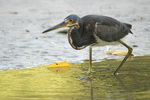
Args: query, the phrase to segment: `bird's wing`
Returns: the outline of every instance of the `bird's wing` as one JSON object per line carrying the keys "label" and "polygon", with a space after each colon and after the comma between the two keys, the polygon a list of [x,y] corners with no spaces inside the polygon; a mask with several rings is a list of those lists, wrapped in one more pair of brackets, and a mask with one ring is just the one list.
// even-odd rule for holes
{"label": "bird's wing", "polygon": [[93,15],[88,15],[82,18],[82,19],[84,23],[84,24],[86,27],[87,33],[91,33],[98,37],[102,40],[107,42],[111,42],[119,40],[125,36],[129,33],[133,33],[130,30],[132,26],[132,25],[126,23],[122,23],[118,21],[117,20],[110,17],[105,16]]}
{"label": "bird's wing", "polygon": [[94,32],[95,32],[94,34],[102,40],[109,42],[111,42],[119,40],[125,36],[130,32],[130,30],[125,24],[115,20],[110,20],[109,22],[107,21],[103,23],[101,22],[96,22]]}

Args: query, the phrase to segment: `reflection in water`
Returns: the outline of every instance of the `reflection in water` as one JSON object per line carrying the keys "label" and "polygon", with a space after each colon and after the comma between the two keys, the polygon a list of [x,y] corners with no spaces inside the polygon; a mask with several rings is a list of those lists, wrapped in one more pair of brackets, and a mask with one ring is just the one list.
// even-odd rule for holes
{"label": "reflection in water", "polygon": [[[131,97],[129,96],[129,93],[124,93],[124,94],[123,93],[117,92],[114,93],[114,92],[109,92],[105,94],[106,98],[111,99],[111,98],[114,98],[115,96],[119,96],[119,97],[121,99],[121,98],[124,98],[124,96],[127,96],[127,98],[129,99],[129,98],[131,99]],[[91,100],[94,100],[93,96],[95,95],[93,94],[93,85],[94,85],[93,82],[91,78],[89,78],[86,81],[88,81],[90,83],[90,95],[91,95]],[[119,79],[119,77],[118,76],[114,76],[116,78],[116,81],[118,81],[124,89],[124,90],[128,90],[127,87],[125,85],[122,80]],[[81,80],[82,81],[82,80]],[[85,81],[85,80],[84,81]],[[123,97],[122,96],[123,96]]]}
{"label": "reflection in water", "polygon": [[86,80],[79,80],[81,81],[85,81],[89,82],[90,86],[90,93],[91,97],[90,95],[91,99],[91,100],[95,100],[93,98],[93,83],[92,79],[88,77]]}
{"label": "reflection in water", "polygon": [[88,67],[89,66],[88,61],[84,61],[84,63],[78,64],[69,64],[72,66],[69,71],[68,71],[64,73],[55,73],[51,71],[47,70],[47,68],[45,67],[37,67],[29,69],[17,70],[4,71],[0,72],[0,99],[3,100],[20,100],[29,99],[27,100],[34,99],[39,100],[43,99],[54,100],[101,100],[108,100],[106,99],[113,100],[118,100],[122,99],[124,100],[139,99],[143,100],[144,99],[150,99],[150,84],[149,86],[150,80],[149,71],[150,69],[149,64],[150,56],[145,56],[141,57],[136,57],[132,60],[128,60],[126,63],[119,72],[119,76],[118,74],[116,78],[111,74],[119,63],[121,61],[109,60],[93,63],[93,71],[88,80],[84,81],[80,81],[76,80],[81,76],[87,71]]}
{"label": "reflection in water", "polygon": [[128,92],[127,93],[128,89],[124,83],[118,76],[119,75],[115,75],[113,76],[117,79],[115,80],[119,82],[118,86],[119,84],[123,87],[124,91],[123,93],[119,91],[114,93],[115,92],[110,93],[106,93],[106,97],[110,99],[111,98],[118,97],[116,96],[120,97],[116,99],[129,99],[130,100],[131,98]]}
{"label": "reflection in water", "polygon": [[122,81],[118,76],[119,75],[114,75],[114,76],[119,82],[125,90],[129,90],[128,89]]}
{"label": "reflection in water", "polygon": [[[110,92],[110,91],[105,94],[106,98],[111,99],[111,98],[114,98],[115,96],[119,96],[120,99],[125,99],[125,98],[131,99],[131,97],[129,96],[129,93],[125,93],[123,94],[123,93],[121,93],[119,91],[114,93],[114,92]],[[90,87],[90,95],[91,95],[90,97],[92,98],[89,99],[94,100],[93,96],[95,95],[93,94],[93,86],[94,86],[93,82],[91,78],[89,78],[86,81],[88,81],[90,86],[89,87]],[[114,76],[116,78],[116,81],[118,81],[122,87],[124,88],[125,91],[127,91],[128,89],[123,82],[118,76]],[[83,81],[81,80],[81,81]],[[85,81],[85,80],[84,80]]]}
{"label": "reflection in water", "polygon": [[91,100],[93,100],[93,86],[92,79],[90,79],[90,88],[91,96]]}

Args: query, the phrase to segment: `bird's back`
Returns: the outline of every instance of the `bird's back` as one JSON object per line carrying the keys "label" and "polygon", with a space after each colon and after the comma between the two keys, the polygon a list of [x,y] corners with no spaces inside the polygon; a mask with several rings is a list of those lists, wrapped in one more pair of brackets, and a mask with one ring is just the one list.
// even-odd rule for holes
{"label": "bird's back", "polygon": [[95,35],[101,39],[102,40],[108,42],[113,42],[121,39],[127,35],[128,33],[132,33],[130,29],[132,28],[132,25],[131,24],[123,23],[113,18],[105,16],[97,15],[89,15],[85,16],[81,18],[83,22],[83,26],[84,30],[87,30],[83,32],[83,34],[88,33]]}

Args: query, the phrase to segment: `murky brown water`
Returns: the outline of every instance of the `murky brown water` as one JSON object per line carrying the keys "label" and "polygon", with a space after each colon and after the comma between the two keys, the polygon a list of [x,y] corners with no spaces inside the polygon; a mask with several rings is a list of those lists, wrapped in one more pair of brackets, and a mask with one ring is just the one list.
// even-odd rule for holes
{"label": "murky brown water", "polygon": [[101,62],[93,63],[93,71],[91,75],[90,74],[90,79],[85,81],[78,81],[77,78],[78,78],[84,74],[88,69],[89,64],[88,61],[84,61],[84,63],[80,64],[73,64],[72,62],[70,70],[64,73],[57,73],[50,71],[46,67],[37,67],[28,69],[18,70],[13,70],[0,72],[0,96],[1,100],[29,100],[33,99],[40,100],[46,99],[44,100],[146,100],[150,99],[150,84],[149,86],[150,81],[149,79],[150,69],[149,64],[150,56],[144,56],[142,57],[136,57],[131,60],[130,61],[129,59],[119,72],[119,75],[116,77],[113,76],[112,73],[116,67],[117,67],[120,62],[120,60],[106,60]]}

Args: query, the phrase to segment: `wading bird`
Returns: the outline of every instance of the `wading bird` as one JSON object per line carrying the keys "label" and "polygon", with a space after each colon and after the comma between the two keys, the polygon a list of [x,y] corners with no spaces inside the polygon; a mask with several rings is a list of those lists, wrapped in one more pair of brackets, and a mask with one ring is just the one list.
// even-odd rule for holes
{"label": "wading bird", "polygon": [[68,31],[68,40],[73,49],[79,50],[83,49],[88,46],[89,46],[89,56],[90,66],[88,72],[84,75],[82,77],[89,76],[92,70],[92,46],[98,46],[115,45],[119,43],[120,43],[126,47],[127,49],[128,47],[128,52],[127,54],[121,63],[113,73],[113,75],[115,75],[131,54],[132,52],[132,48],[122,41],[121,39],[125,37],[129,33],[133,34],[130,29],[131,29],[132,25],[130,24],[120,22],[117,20],[113,18],[105,16],[97,15],[87,15],[81,18],[78,16],[74,14],[67,16],[64,20],[64,21],[59,24],[48,29],[43,32],[44,33],[60,28],[68,26],[70,26],[70,28]]}

